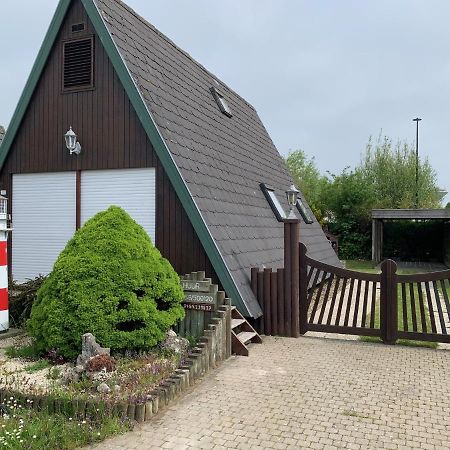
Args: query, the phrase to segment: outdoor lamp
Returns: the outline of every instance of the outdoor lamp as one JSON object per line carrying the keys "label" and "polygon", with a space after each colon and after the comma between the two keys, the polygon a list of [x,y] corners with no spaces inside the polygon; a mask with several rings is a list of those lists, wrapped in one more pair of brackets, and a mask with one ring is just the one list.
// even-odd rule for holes
{"label": "outdoor lamp", "polygon": [[299,191],[296,189],[295,185],[292,184],[288,190],[287,189],[286,194],[287,200],[290,206],[290,211],[289,218],[295,218],[295,216],[293,212],[293,209],[296,204]]}
{"label": "outdoor lamp", "polygon": [[71,125],[69,131],[64,135],[67,149],[69,149],[71,155],[74,153],[78,155],[80,154],[81,150],[81,146],[79,142],[77,142],[77,136],[75,132],[73,131]]}
{"label": "outdoor lamp", "polygon": [[286,192],[287,200],[292,209],[296,204],[297,200],[297,197],[299,192],[293,184],[292,184],[288,190]]}

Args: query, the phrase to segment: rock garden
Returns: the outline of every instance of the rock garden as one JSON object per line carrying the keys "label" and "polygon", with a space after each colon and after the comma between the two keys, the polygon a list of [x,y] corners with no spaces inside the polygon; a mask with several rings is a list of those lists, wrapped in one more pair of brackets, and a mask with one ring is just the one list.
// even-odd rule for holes
{"label": "rock garden", "polygon": [[179,278],[169,263],[152,244],[146,232],[120,208],[112,207],[98,214],[77,231],[58,258],[49,276],[11,287],[11,309],[13,317],[22,323],[24,334],[0,341],[0,447],[15,449],[73,448],[99,440],[110,434],[127,430],[137,421],[144,421],[157,412],[161,386],[177,374],[179,383],[172,382],[175,390],[179,384],[186,384],[189,376],[185,361],[194,343],[176,335],[172,328],[184,317],[183,296]]}

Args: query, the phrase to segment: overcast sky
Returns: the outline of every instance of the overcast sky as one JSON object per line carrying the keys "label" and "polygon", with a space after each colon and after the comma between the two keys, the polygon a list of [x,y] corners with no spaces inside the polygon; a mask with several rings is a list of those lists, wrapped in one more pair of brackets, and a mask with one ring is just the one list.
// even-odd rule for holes
{"label": "overcast sky", "polygon": [[[307,0],[127,0],[127,3],[211,71],[255,106],[280,152],[285,155],[291,150],[302,149],[315,158],[320,169],[338,172],[348,165],[353,166],[358,162],[370,135],[377,136],[381,131],[394,139],[415,141],[415,125],[411,120],[418,115],[423,119],[420,125],[420,153],[427,156],[438,173],[438,183],[450,190],[450,173],[448,159],[450,116],[450,2],[446,0]],[[0,15],[0,87],[0,124],[8,125],[58,1],[54,0],[1,0]]]}

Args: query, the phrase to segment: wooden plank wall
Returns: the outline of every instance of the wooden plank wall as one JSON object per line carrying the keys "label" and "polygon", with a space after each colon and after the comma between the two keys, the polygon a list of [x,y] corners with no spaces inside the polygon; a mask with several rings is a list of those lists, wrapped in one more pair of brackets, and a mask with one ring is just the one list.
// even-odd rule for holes
{"label": "wooden plank wall", "polygon": [[[205,271],[207,277],[211,277],[214,283],[218,283],[217,277],[197,236],[149,141],[129,100],[99,40],[95,36],[95,88],[87,91],[62,94],[62,42],[69,39],[80,38],[96,34],[88,18],[80,0],[75,0],[69,10],[65,22],[36,89],[0,176],[0,189],[6,189],[10,198],[10,213],[14,199],[12,188],[12,174],[21,173],[150,167],[155,167],[157,172],[157,202],[156,245],[165,257],[169,259],[179,274],[197,271]],[[70,125],[78,133],[83,152],[78,156],[70,156],[65,146],[63,137]],[[71,24],[86,22],[86,31],[72,34]],[[37,202],[40,196],[36,191]]]}

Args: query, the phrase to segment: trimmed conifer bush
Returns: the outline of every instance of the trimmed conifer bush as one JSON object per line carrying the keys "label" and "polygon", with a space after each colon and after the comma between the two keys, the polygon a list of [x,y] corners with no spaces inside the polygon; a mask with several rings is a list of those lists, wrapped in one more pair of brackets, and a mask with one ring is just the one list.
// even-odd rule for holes
{"label": "trimmed conifer bush", "polygon": [[93,333],[99,344],[112,350],[145,349],[152,347],[162,341],[168,329],[185,315],[182,305],[183,293],[178,276],[170,264],[153,245],[145,230],[119,207],[111,206],[108,210],[99,213],[78,230],[59,256],[50,275],[39,290],[27,323],[30,334],[34,337],[38,350],[43,352],[55,348],[66,358],[74,358],[81,352],[81,338],[84,333]]}

